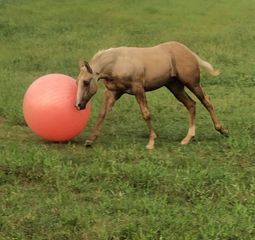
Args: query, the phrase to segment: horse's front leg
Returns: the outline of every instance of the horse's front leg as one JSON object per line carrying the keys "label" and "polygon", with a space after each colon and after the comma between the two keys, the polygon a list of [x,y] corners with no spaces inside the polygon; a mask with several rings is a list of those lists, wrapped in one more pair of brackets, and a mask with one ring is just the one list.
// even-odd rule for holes
{"label": "horse's front leg", "polygon": [[136,90],[135,96],[138,103],[144,119],[146,122],[148,126],[150,132],[149,141],[147,145],[146,146],[147,149],[152,149],[154,148],[155,138],[157,137],[155,133],[153,128],[151,119],[151,115],[148,108],[147,101],[144,90],[140,88],[137,92]]}
{"label": "horse's front leg", "polygon": [[108,90],[105,91],[105,96],[104,101],[99,114],[96,124],[89,136],[88,135],[87,139],[85,143],[85,146],[91,146],[100,134],[100,133],[103,123],[104,120],[108,111],[111,110],[111,109],[116,101],[117,100],[121,97],[122,93]]}

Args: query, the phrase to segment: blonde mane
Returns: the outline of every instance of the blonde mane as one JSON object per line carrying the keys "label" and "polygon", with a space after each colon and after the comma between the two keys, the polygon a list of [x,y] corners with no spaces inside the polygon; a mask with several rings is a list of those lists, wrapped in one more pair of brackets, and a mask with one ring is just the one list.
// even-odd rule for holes
{"label": "blonde mane", "polygon": [[113,48],[108,48],[110,49],[104,49],[100,50],[92,57],[91,62],[95,61],[97,58],[98,58],[104,53],[112,49]]}
{"label": "blonde mane", "polygon": [[91,61],[93,61],[97,58],[101,56],[101,55],[105,50],[106,49],[101,49],[103,50],[99,50],[92,58]]}

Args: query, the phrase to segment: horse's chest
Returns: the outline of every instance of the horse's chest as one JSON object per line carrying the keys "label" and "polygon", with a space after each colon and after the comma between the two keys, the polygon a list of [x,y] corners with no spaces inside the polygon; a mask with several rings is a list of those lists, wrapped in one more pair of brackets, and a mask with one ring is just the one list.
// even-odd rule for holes
{"label": "horse's chest", "polygon": [[131,93],[131,86],[129,86],[129,84],[123,82],[111,80],[110,81],[106,80],[105,79],[104,85],[105,83],[106,88],[111,91],[120,91],[128,93]]}

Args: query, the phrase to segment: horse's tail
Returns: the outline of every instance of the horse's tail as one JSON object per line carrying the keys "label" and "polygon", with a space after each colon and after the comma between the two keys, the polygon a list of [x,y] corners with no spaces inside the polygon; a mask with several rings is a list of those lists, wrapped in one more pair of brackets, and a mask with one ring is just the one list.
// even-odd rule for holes
{"label": "horse's tail", "polygon": [[206,61],[201,59],[197,54],[193,53],[198,62],[199,66],[205,69],[206,71],[207,69],[207,72],[213,76],[218,76],[220,73],[220,71],[216,69],[213,68],[213,67],[210,63]]}

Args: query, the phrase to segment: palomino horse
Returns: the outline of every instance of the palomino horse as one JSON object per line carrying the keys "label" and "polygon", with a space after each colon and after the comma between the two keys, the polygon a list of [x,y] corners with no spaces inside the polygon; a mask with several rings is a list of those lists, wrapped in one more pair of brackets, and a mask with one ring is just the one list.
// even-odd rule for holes
{"label": "palomino horse", "polygon": [[85,145],[90,146],[100,134],[103,122],[107,113],[113,106],[116,101],[125,93],[134,95],[140,107],[143,117],[147,124],[150,132],[149,137],[149,141],[146,147],[148,149],[153,149],[156,136],[152,125],[151,116],[147,104],[145,92],[155,90],[164,86],[173,93],[176,98],[186,107],[189,113],[189,126],[188,133],[180,144],[188,144],[195,135],[195,103],[185,91],[184,87],[187,87],[201,102],[209,112],[215,128],[219,132],[224,135],[228,134],[227,130],[223,128],[216,114],[213,106],[208,95],[206,95],[200,84],[200,67],[205,68],[212,76],[216,76],[220,73],[213,68],[211,64],[203,60],[184,45],[177,42],[168,42],[152,47],[143,48],[127,47],[112,48],[97,52],[89,63],[85,61],[80,61],[80,72],[77,81],[78,88],[77,92],[76,107],[79,110],[84,109],[86,104],[97,91],[98,87],[98,80],[103,79],[106,89],[104,102],[95,126],[86,141]]}

